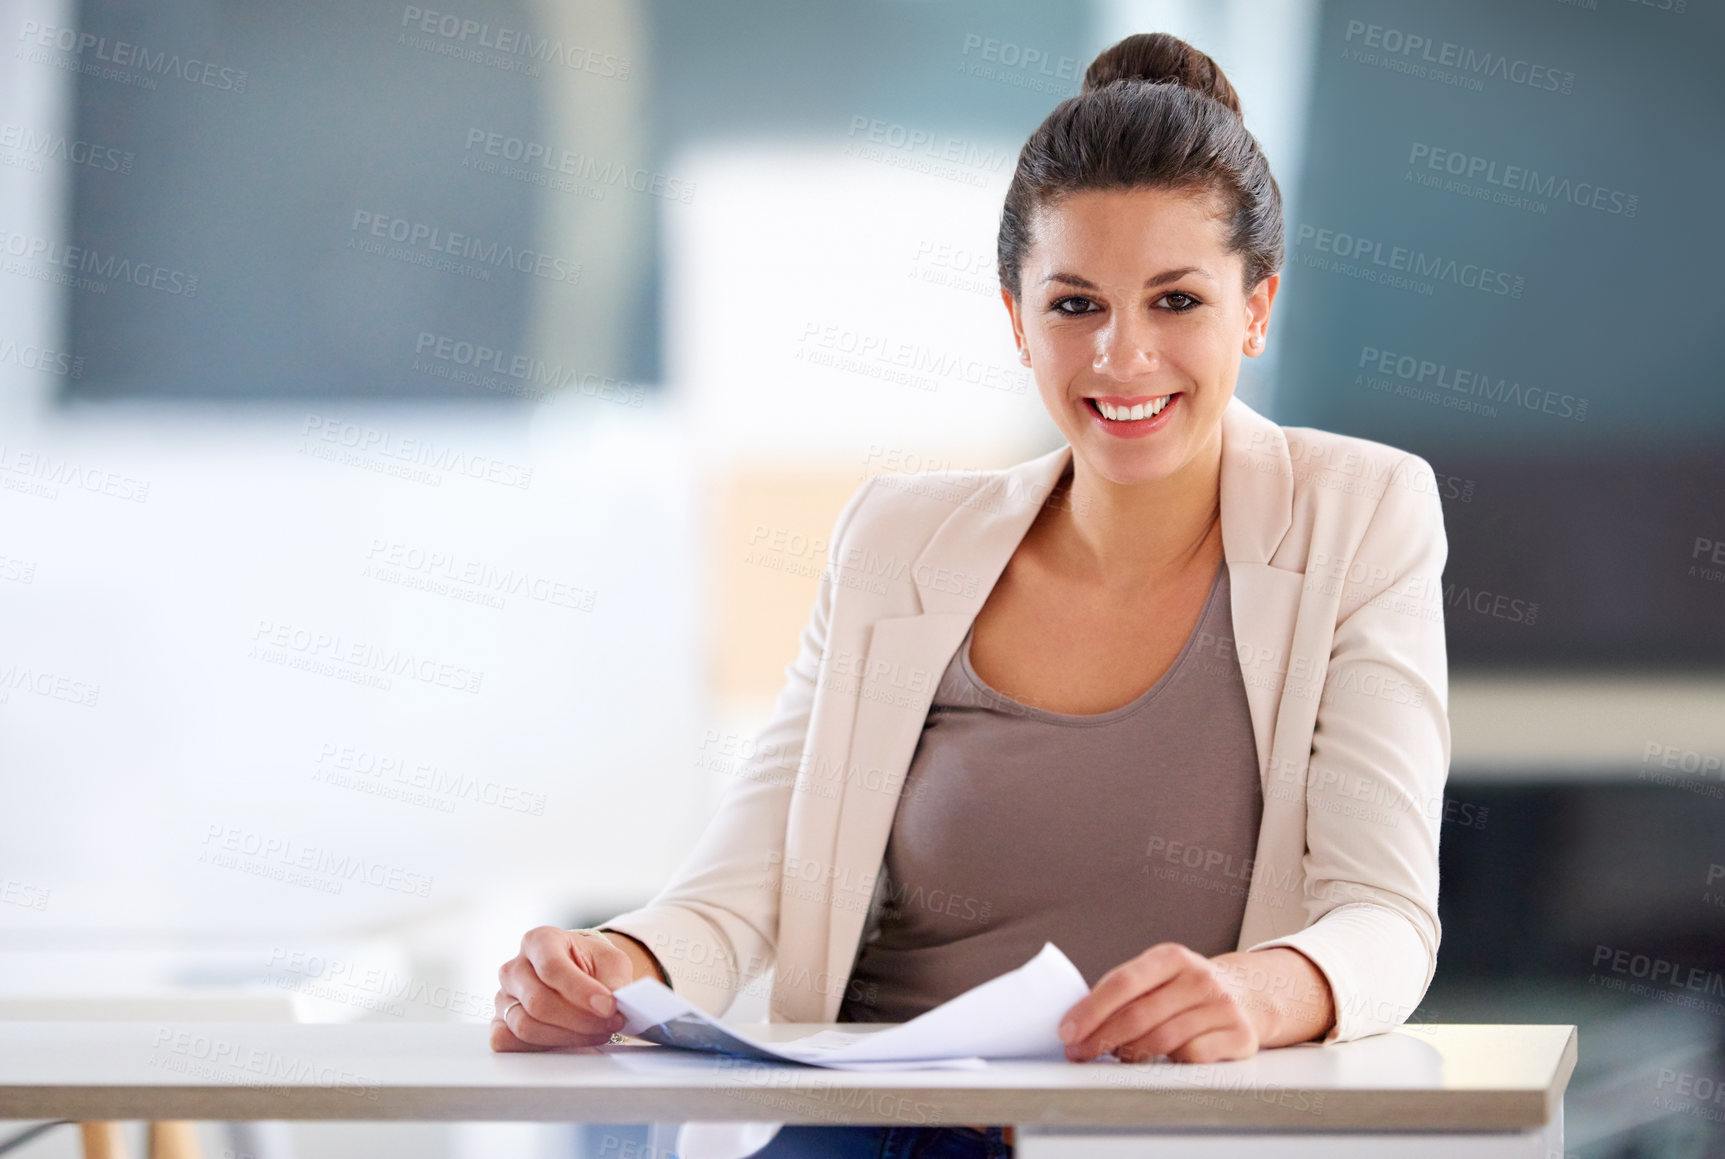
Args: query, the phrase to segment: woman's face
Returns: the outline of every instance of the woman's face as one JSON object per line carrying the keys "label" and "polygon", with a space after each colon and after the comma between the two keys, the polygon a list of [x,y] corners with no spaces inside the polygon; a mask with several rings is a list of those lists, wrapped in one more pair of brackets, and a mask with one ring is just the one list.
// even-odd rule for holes
{"label": "woman's face", "polygon": [[1085,466],[1118,485],[1166,479],[1197,458],[1218,436],[1221,414],[1234,392],[1241,354],[1258,354],[1279,276],[1266,277],[1248,298],[1242,289],[1243,258],[1225,249],[1226,225],[1209,196],[1153,189],[1076,192],[1039,211],[1032,224],[1032,246],[1022,266],[1019,300],[1003,291],[1021,354],[1054,421]]}

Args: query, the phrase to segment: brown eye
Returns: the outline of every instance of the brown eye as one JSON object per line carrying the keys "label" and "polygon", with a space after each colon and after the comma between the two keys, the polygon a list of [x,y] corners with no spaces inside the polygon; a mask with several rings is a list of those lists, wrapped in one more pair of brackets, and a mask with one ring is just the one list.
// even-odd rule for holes
{"label": "brown eye", "polygon": [[1201,304],[1198,299],[1182,291],[1175,291],[1164,296],[1164,301],[1169,301],[1173,299],[1180,299],[1184,304],[1177,304],[1171,307],[1171,312],[1183,313],[1195,308]]}
{"label": "brown eye", "polygon": [[[1052,312],[1073,315],[1079,315],[1091,312],[1089,307],[1093,305],[1090,299],[1079,296],[1070,296],[1055,301],[1050,308]],[[1074,309],[1066,308],[1073,303],[1084,308]]]}

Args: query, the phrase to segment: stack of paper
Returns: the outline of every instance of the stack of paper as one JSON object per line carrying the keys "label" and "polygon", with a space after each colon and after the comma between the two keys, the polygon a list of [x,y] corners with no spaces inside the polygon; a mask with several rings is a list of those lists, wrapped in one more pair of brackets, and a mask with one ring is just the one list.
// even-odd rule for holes
{"label": "stack of paper", "polygon": [[787,1061],[831,1068],[856,1070],[983,1066],[989,1058],[1065,1058],[1057,1028],[1063,1016],[1090,991],[1079,971],[1056,946],[1049,942],[1024,965],[968,991],[910,1021],[882,1030],[853,1032],[830,1030],[785,1043],[763,1043],[704,1014],[655,979],[640,979],[613,992],[626,1021],[623,1033],[662,1045],[768,1061]]}

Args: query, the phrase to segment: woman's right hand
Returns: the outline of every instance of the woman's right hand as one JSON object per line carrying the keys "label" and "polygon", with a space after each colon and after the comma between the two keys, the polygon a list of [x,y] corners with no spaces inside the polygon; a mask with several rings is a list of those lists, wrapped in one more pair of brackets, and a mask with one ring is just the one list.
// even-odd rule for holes
{"label": "woman's right hand", "polygon": [[618,1011],[611,991],[634,980],[635,966],[631,956],[602,933],[594,930],[567,930],[544,925],[529,931],[522,939],[520,954],[499,968],[500,989],[496,997],[490,1042],[493,1051],[528,1051],[604,1044],[626,1021]]}

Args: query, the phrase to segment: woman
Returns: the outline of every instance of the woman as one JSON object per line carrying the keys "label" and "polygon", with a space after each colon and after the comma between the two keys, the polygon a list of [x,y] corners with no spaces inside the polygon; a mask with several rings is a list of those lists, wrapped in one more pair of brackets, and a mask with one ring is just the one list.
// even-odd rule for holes
{"label": "woman", "polygon": [[[502,971],[492,1043],[498,1051],[598,1043],[620,1025],[609,990],[651,975],[715,1014],[771,964],[775,1021],[901,1021],[1027,960],[1046,939],[1064,949],[1094,988],[1061,1025],[1069,1059],[1220,1061],[1291,1043],[1346,1041],[1399,1026],[1423,997],[1435,967],[1438,823],[1449,754],[1440,577],[1447,550],[1434,478],[1424,460],[1378,443],[1271,423],[1233,397],[1240,356],[1261,354],[1284,251],[1280,193],[1216,63],[1180,40],[1161,34],[1132,36],[1103,53],[1022,150],[1001,219],[998,266],[1015,340],[1066,446],[1014,468],[898,487],[876,478],[849,500],[832,533],[834,570],[863,559],[909,561],[883,591],[826,577],[759,751],[670,885],[650,904],[591,931],[534,930]],[[943,1154],[1007,1154],[1000,1128],[786,1128],[761,1154],[896,1154],[911,1137]]]}

